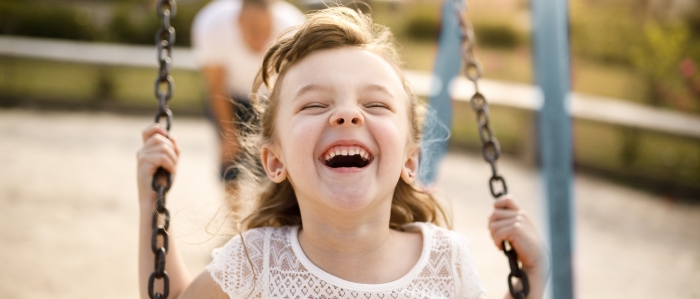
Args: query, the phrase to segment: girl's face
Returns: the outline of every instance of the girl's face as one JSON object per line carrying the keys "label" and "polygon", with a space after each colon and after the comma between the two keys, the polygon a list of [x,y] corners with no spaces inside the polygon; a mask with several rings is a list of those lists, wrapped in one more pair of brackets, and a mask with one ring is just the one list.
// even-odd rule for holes
{"label": "girl's face", "polygon": [[418,162],[418,151],[409,138],[408,96],[403,87],[402,81],[392,66],[380,56],[356,47],[345,47],[337,49],[319,51],[306,57],[289,68],[281,83],[275,122],[275,143],[263,149],[263,162],[271,179],[279,183],[286,178],[290,180],[301,206],[315,206],[320,208],[351,212],[364,211],[378,205],[390,203],[400,176],[409,182],[413,180]]}

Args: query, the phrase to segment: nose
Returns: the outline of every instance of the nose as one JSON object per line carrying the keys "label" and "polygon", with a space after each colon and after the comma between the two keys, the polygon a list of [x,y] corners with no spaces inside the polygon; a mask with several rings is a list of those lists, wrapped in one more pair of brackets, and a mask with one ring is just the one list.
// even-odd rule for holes
{"label": "nose", "polygon": [[349,107],[338,107],[336,113],[331,116],[330,121],[331,126],[335,127],[337,126],[356,125],[358,126],[364,124],[364,118],[359,108],[357,107]]}

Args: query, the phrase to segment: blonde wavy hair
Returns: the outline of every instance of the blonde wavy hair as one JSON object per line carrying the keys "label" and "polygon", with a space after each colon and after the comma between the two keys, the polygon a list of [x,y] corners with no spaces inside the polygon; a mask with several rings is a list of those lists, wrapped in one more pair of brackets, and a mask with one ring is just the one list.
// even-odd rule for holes
{"label": "blonde wavy hair", "polygon": [[[231,214],[239,225],[239,233],[248,229],[268,226],[301,225],[301,216],[293,187],[287,179],[279,184],[269,180],[259,165],[260,150],[263,145],[272,145],[275,141],[275,118],[279,100],[280,87],[287,70],[303,58],[317,51],[346,47],[357,47],[371,52],[383,58],[393,66],[402,80],[408,99],[411,142],[420,146],[425,107],[418,102],[400,69],[401,62],[395,46],[393,36],[388,28],[374,23],[371,17],[344,7],[330,7],[306,16],[307,20],[301,25],[282,35],[264,56],[262,67],[253,86],[253,104],[255,112],[255,122],[238,126],[247,126],[249,130],[237,130],[245,134],[239,137],[241,157],[235,166],[239,174],[238,178],[230,188],[229,205],[232,209]],[[451,228],[451,220],[435,196],[407,183],[400,179],[395,189],[391,209],[390,228],[400,230],[402,225],[412,222],[430,222]]]}

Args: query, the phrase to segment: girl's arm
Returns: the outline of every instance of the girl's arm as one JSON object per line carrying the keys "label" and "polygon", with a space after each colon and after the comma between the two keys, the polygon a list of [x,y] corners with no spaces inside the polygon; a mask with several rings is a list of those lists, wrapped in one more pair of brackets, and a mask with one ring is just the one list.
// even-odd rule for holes
{"label": "girl's arm", "polygon": [[[167,137],[167,133],[159,124],[152,124],[142,131],[143,147],[137,152],[137,174],[140,212],[139,231],[139,280],[140,298],[148,299],[148,280],[155,267],[155,256],[151,249],[152,223],[152,217],[155,207],[156,195],[151,186],[153,176],[158,168],[162,167],[171,173],[174,179],[179,155],[179,148],[175,139]],[[166,271],[169,277],[169,298],[176,298],[191,281],[189,274],[180,255],[172,233],[173,226],[170,225],[168,233],[168,251],[166,255]],[[163,279],[156,279],[153,292],[163,292]]]}
{"label": "girl's arm", "polygon": [[[526,212],[519,207],[510,195],[504,195],[496,200],[494,204],[495,209],[489,220],[489,227],[492,238],[499,249],[503,251],[502,244],[503,241],[508,241],[517,253],[523,270],[529,278],[530,290],[527,299],[539,299],[543,297],[549,272],[549,260],[535,228]],[[511,293],[507,293],[504,298],[512,298]],[[520,288],[519,284],[516,288]]]}
{"label": "girl's arm", "polygon": [[[155,256],[151,249],[152,223],[152,216],[155,209],[156,195],[151,186],[153,176],[158,168],[162,167],[171,173],[174,179],[179,157],[179,147],[175,138],[167,137],[167,133],[159,124],[152,124],[141,132],[144,144],[137,154],[138,161],[137,174],[140,210],[139,241],[139,278],[140,298],[148,299],[148,280],[155,267]],[[225,294],[206,271],[201,274],[193,281],[178,250],[171,223],[168,233],[168,250],[165,263],[170,285],[168,298],[226,298]],[[157,279],[154,288],[154,292],[163,292],[163,279]]]}

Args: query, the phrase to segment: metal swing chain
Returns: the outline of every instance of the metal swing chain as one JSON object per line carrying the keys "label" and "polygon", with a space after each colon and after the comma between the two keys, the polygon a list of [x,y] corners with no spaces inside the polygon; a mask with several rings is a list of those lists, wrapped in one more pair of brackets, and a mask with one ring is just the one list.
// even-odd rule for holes
{"label": "metal swing chain", "polygon": [[[485,160],[491,165],[492,175],[489,181],[489,185],[491,194],[495,199],[507,193],[507,186],[504,178],[499,174],[496,162],[500,155],[500,146],[490,126],[489,119],[489,106],[484,96],[479,92],[478,85],[478,80],[482,75],[483,71],[482,66],[474,54],[475,38],[472,26],[458,7],[457,11],[458,15],[459,24],[462,30],[462,39],[461,46],[462,56],[465,62],[464,73],[467,78],[474,83],[475,93],[470,100],[472,108],[475,111],[479,134],[482,144],[482,154]],[[529,293],[529,283],[527,275],[519,265],[516,251],[510,245],[506,240],[502,244],[505,255],[509,258],[510,273],[508,277],[508,283],[510,294],[517,299],[525,299]],[[522,283],[522,288],[516,289],[512,282],[514,278],[520,279]],[[495,188],[500,184],[500,189]]]}
{"label": "metal swing chain", "polygon": [[[166,255],[168,251],[168,232],[170,220],[170,214],[165,205],[165,196],[172,184],[172,178],[170,173],[161,167],[155,172],[151,186],[157,195],[156,205],[152,217],[152,226],[151,249],[155,256],[154,272],[150,276],[148,282],[148,294],[150,299],[166,299],[169,295],[169,277],[165,269]],[[175,41],[175,29],[171,26],[170,19],[176,14],[176,5],[175,0],[157,0],[156,9],[161,21],[161,25],[155,36],[155,40],[157,47],[157,60],[159,64],[159,69],[154,86],[155,95],[158,101],[158,110],[155,116],[155,122],[160,123],[161,119],[165,117],[167,133],[169,132],[172,124],[172,113],[168,106],[168,102],[171,98],[173,93],[173,79],[170,75],[172,47]],[[156,280],[162,280],[163,292],[155,292],[154,288]],[[162,238],[162,246],[158,245],[158,237]]]}

